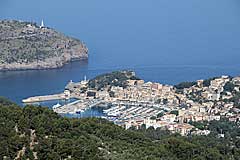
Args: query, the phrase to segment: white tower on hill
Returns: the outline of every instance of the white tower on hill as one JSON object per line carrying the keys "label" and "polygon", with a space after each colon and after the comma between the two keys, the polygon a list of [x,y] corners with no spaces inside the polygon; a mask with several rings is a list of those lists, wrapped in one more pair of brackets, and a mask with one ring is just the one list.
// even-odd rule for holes
{"label": "white tower on hill", "polygon": [[44,25],[44,21],[42,19],[41,23],[40,28],[44,28],[45,26]]}
{"label": "white tower on hill", "polygon": [[86,85],[88,83],[86,75],[84,76],[84,80],[81,81],[81,84]]}

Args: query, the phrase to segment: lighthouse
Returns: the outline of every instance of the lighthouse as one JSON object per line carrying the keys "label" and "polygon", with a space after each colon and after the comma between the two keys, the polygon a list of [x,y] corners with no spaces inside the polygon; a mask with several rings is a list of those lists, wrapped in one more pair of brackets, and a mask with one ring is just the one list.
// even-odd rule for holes
{"label": "lighthouse", "polygon": [[40,28],[44,28],[45,26],[44,25],[44,21],[42,19],[41,23]]}

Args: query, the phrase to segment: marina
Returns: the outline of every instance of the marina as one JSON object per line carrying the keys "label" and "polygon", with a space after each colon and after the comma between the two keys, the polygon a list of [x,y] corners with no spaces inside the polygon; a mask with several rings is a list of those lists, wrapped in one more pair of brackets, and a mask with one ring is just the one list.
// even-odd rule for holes
{"label": "marina", "polygon": [[[128,71],[121,71],[117,72],[113,72],[110,74],[105,74],[100,76],[95,79],[86,80],[86,76],[83,81],[77,82],[70,81],[65,88],[63,93],[50,96],[34,97],[26,99],[31,102],[59,98],[63,103],[56,103],[50,107],[52,107],[53,111],[63,116],[80,118],[87,117],[98,117],[106,119],[126,129],[133,127],[140,128],[143,124],[147,128],[151,126],[155,128],[163,127],[169,130],[173,133],[177,132],[183,135],[188,135],[193,127],[186,122],[195,121],[204,121],[219,120],[220,116],[214,112],[217,110],[213,107],[219,107],[218,112],[224,114],[228,113],[228,110],[234,107],[234,103],[230,102],[227,102],[222,109],[222,105],[216,106],[211,102],[207,102],[200,104],[199,100],[220,101],[221,92],[224,91],[224,87],[232,80],[232,84],[237,84],[235,88],[239,91],[240,78],[238,77],[231,78],[227,76],[221,76],[210,81],[210,85],[204,87],[203,84],[204,80],[198,80],[195,85],[185,88],[180,94],[177,90],[177,86],[164,85],[156,82],[146,82],[140,79],[132,79],[130,78],[121,83],[126,85],[126,87],[117,86],[116,83],[110,84],[113,82],[119,82],[118,78],[122,78],[126,75],[135,75],[135,73]],[[192,91],[200,91],[202,94],[197,94],[199,101],[193,101],[188,95],[196,93]],[[233,96],[232,94],[222,96],[226,98]],[[102,88],[95,88],[98,84]],[[216,89],[220,91],[217,94],[215,91]]]}
{"label": "marina", "polygon": [[[79,82],[75,82],[71,81],[67,84],[63,93],[49,95],[43,96],[30,97],[21,101],[28,104],[39,102],[37,104],[44,105],[49,102],[53,102],[47,105],[55,112],[61,115],[71,117],[77,117],[79,118],[88,116],[92,116],[105,118],[117,124],[123,124],[128,121],[139,119],[139,120],[148,119],[155,116],[155,118],[158,114],[167,110],[173,109],[168,107],[170,106],[155,103],[153,100],[149,100],[143,97],[143,96],[140,92],[144,93],[148,96],[149,95],[145,93],[151,88],[141,83],[138,87],[143,87],[142,89],[138,90],[137,86],[130,86],[129,90],[125,90],[126,93],[115,91],[120,88],[112,87],[113,92],[122,94],[115,97],[110,97],[109,91],[99,91],[88,88],[88,81],[85,75],[84,80]],[[172,89],[170,86],[165,86],[166,90]],[[127,83],[134,84],[134,79],[132,82],[131,80]],[[84,92],[81,91],[85,88],[88,90]],[[133,98],[136,92],[138,97]],[[140,80],[138,82],[142,83],[144,81]],[[132,93],[131,97],[127,96]],[[143,92],[141,91],[143,88]]]}
{"label": "marina", "polygon": [[85,110],[89,109],[98,105],[103,102],[100,100],[77,100],[73,102],[62,106],[60,106],[53,108],[53,111],[60,114],[80,114],[80,113],[85,111]]}

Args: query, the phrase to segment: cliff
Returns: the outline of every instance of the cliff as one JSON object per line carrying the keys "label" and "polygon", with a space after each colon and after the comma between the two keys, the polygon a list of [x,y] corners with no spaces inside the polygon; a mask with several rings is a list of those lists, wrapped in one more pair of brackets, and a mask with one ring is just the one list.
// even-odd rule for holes
{"label": "cliff", "polygon": [[14,70],[37,69],[48,69],[61,67],[65,64],[71,61],[78,60],[86,60],[88,57],[88,49],[84,43],[77,39],[66,36],[63,34],[58,32],[53,29],[42,26],[38,26],[36,23],[32,23],[12,20],[2,20],[0,23],[0,70]]}

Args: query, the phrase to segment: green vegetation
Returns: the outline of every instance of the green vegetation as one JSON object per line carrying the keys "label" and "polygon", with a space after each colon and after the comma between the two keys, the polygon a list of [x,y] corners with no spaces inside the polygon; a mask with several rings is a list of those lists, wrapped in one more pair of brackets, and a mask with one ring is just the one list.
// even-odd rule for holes
{"label": "green vegetation", "polygon": [[231,82],[227,82],[224,86],[224,91],[233,92],[233,91],[235,87],[235,85]]}
{"label": "green vegetation", "polygon": [[219,134],[225,134],[225,140],[224,138],[225,143],[233,144],[232,148],[233,147],[235,146],[233,145],[239,142],[240,142],[240,133],[239,122],[231,122],[227,120],[229,119],[223,118],[219,121],[216,121],[216,120],[208,122],[207,121],[201,122],[190,122],[190,124],[201,130],[205,130],[206,129],[211,131],[211,137],[215,136]]}
{"label": "green vegetation", "polygon": [[238,108],[240,108],[240,92],[237,92],[233,97],[228,100],[228,101],[233,102],[234,102],[234,106]]}
{"label": "green vegetation", "polygon": [[[38,159],[71,159],[75,160],[79,159],[94,160],[123,160],[146,159],[155,160],[159,159],[170,160],[216,160],[239,159],[240,153],[240,141],[238,137],[240,133],[239,127],[234,123],[223,120],[219,122],[214,121],[207,127],[214,132],[208,136],[198,136],[182,137],[178,135],[172,135],[168,132],[159,128],[155,130],[151,127],[146,130],[144,126],[139,130],[125,130],[121,127],[117,126],[112,123],[102,119],[93,118],[79,119],[63,118],[47,108],[28,106],[21,108],[15,104],[1,98],[0,111],[0,159],[14,159],[17,155],[19,151],[26,147],[25,152],[20,159],[33,159],[36,152]],[[36,136],[34,140],[36,142],[34,146],[30,148],[31,137],[30,130],[35,130]],[[217,138],[216,134],[223,132],[226,136],[223,138]]]}
{"label": "green vegetation", "polygon": [[154,120],[158,117],[155,116],[150,117],[151,120]]}
{"label": "green vegetation", "polygon": [[197,84],[196,82],[182,82],[174,86],[175,88],[180,89],[189,88]]}
{"label": "green vegetation", "polygon": [[189,124],[190,124],[197,128],[197,129],[204,130],[209,128],[207,127],[208,125],[208,123],[204,121],[205,122],[194,122],[190,121]]}
{"label": "green vegetation", "polygon": [[88,84],[90,88],[95,88],[93,89],[102,90],[100,89],[110,86],[108,87],[115,86],[124,87],[124,88],[128,86],[127,80],[139,80],[139,78],[134,75],[136,74],[132,71],[113,71],[115,72],[100,75],[91,80],[90,80]]}
{"label": "green vegetation", "polygon": [[115,97],[115,93],[112,91],[109,92],[110,97]]}
{"label": "green vegetation", "polygon": [[177,110],[173,110],[169,113],[171,114],[175,114],[177,117],[179,115],[179,111]]}
{"label": "green vegetation", "polygon": [[159,118],[163,116],[164,116],[164,112],[161,112],[157,114],[157,118]]}
{"label": "green vegetation", "polygon": [[162,101],[165,106],[168,102],[168,99],[163,99]]}
{"label": "green vegetation", "polygon": [[203,81],[203,86],[205,87],[209,87],[211,83],[211,81],[219,77],[212,77],[214,78],[210,78]]}

